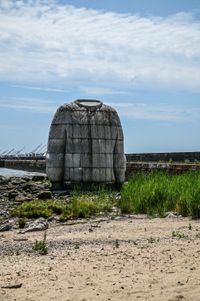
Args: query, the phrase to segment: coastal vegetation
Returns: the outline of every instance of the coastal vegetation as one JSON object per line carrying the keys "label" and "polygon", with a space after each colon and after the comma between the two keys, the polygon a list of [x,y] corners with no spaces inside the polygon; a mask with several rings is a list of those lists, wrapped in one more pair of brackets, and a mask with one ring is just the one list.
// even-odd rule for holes
{"label": "coastal vegetation", "polygon": [[27,201],[22,203],[13,209],[12,216],[16,216],[22,218],[36,218],[41,217],[48,218],[54,214],[60,215],[59,221],[64,221],[69,219],[82,218],[86,218],[102,214],[106,214],[112,211],[112,209],[115,204],[115,193],[105,190],[101,190],[94,193],[88,193],[74,192],[69,198],[62,200],[37,200]]}
{"label": "coastal vegetation", "polygon": [[172,211],[183,216],[190,216],[193,218],[200,218],[200,172],[192,172],[179,175],[170,175],[166,173],[155,172],[148,175],[141,174],[136,176],[123,186],[121,199],[119,203],[122,213],[142,213],[150,215],[156,215],[163,216],[167,211]]}
{"label": "coastal vegetation", "polygon": [[48,218],[54,215],[58,216],[59,221],[65,221],[69,219],[83,218],[87,218],[95,216],[109,215],[126,214],[146,214],[150,216],[165,216],[167,212],[172,212],[178,215],[187,216],[194,218],[200,218],[200,171],[193,172],[177,175],[171,175],[159,172],[147,174],[138,174],[123,185],[122,189],[120,194],[115,191],[103,189],[94,192],[82,192],[77,190],[70,195],[62,198],[54,198],[46,200],[41,200],[35,199],[22,202],[12,210],[12,216],[19,217],[19,226],[22,228],[27,218],[36,218],[41,217]]}

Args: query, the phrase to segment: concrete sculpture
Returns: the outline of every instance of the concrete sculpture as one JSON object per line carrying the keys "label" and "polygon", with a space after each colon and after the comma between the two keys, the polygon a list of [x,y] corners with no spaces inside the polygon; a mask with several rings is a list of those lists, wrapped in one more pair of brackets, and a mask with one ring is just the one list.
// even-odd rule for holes
{"label": "concrete sculpture", "polygon": [[47,153],[46,170],[47,175],[52,183],[54,189],[64,187],[69,183],[121,183],[124,181],[126,162],[124,152],[124,145],[122,127],[117,112],[112,108],[96,100],[76,100],[74,102],[60,106],[55,114],[50,128]]}

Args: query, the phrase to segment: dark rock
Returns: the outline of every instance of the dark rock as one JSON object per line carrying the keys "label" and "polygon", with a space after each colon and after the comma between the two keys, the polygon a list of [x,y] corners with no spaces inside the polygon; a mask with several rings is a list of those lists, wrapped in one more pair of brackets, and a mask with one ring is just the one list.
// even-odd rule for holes
{"label": "dark rock", "polygon": [[15,199],[18,194],[18,192],[13,190],[14,191],[10,191],[8,194],[8,197],[9,201],[14,200],[15,200]]}
{"label": "dark rock", "polygon": [[35,181],[42,181],[46,179],[47,178],[46,175],[36,175],[32,177],[32,180]]}
{"label": "dark rock", "polygon": [[22,284],[23,283],[20,283],[16,284],[10,284],[2,286],[1,287],[1,288],[8,289],[12,289],[21,288]]}
{"label": "dark rock", "polygon": [[41,192],[37,195],[38,200],[39,199],[44,200],[51,199],[52,197],[52,193],[49,191],[43,191]]}
{"label": "dark rock", "polygon": [[1,177],[0,180],[0,184],[5,185],[9,183],[10,179],[5,177]]}
{"label": "dark rock", "polygon": [[13,226],[9,223],[5,223],[7,224],[0,225],[0,232],[9,231],[12,227]]}

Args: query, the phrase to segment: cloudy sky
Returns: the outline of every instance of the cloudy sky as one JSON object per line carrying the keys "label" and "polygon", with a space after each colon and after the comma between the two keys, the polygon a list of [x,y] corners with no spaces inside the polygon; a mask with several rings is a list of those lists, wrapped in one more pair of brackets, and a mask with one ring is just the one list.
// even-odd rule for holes
{"label": "cloudy sky", "polygon": [[61,104],[80,98],[88,98],[99,99],[116,108],[120,116],[124,131],[126,152],[200,151],[200,141],[199,137],[200,129],[200,0],[194,0],[80,0],[60,0],[54,1],[40,0],[0,0],[0,153],[8,149],[14,148],[18,150],[24,146],[26,151],[30,151],[39,144],[46,145],[50,123],[57,107]]}

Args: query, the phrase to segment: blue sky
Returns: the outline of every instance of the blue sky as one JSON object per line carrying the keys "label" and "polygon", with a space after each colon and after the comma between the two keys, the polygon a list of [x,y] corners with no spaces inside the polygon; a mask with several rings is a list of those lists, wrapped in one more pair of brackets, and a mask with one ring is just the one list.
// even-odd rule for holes
{"label": "blue sky", "polygon": [[99,99],[116,108],[120,116],[124,130],[125,142],[125,151],[130,153],[145,152],[200,151],[200,140],[198,136],[200,127],[200,0],[125,0],[121,1],[113,0],[100,0],[20,1],[0,0],[0,152],[12,148],[19,149],[25,145],[25,151],[30,151],[40,143],[47,144],[49,127],[56,109],[61,104],[80,98],[90,98]]}

